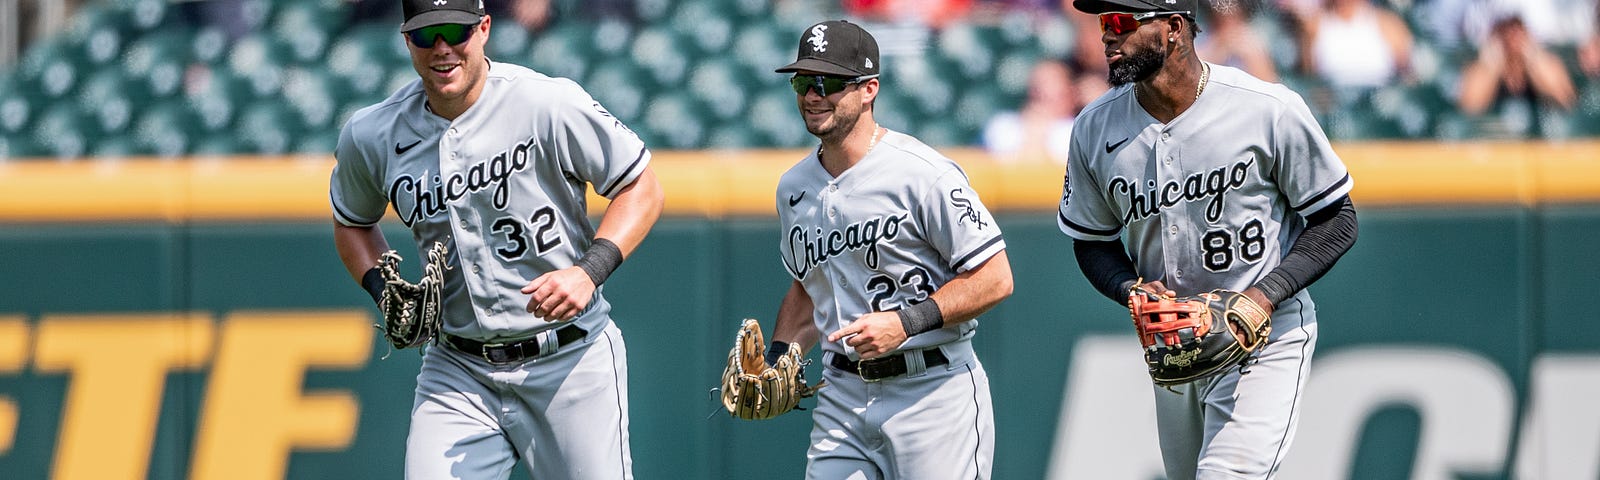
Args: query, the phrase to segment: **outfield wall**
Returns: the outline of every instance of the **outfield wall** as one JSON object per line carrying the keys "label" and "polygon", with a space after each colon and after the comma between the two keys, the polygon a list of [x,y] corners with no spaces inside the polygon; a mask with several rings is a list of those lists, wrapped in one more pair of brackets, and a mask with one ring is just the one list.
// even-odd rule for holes
{"label": "outfield wall", "polygon": [[[266,160],[253,163],[0,164],[0,332],[0,479],[231,478],[397,478],[418,356],[413,350],[390,353],[370,325],[376,320],[366,296],[348,278],[334,253],[326,208],[326,160]],[[1600,270],[1600,162],[1595,145],[1339,146],[1352,167],[1362,228],[1359,244],[1312,291],[1320,309],[1321,335],[1296,447],[1281,477],[1298,479],[1390,478],[1593,479],[1600,475],[1600,412],[1589,406],[1600,393],[1600,317],[1582,302]],[[655,167],[668,186],[669,211],[637,254],[605,286],[630,348],[632,432],[636,477],[643,479],[800,478],[809,416],[802,412],[764,423],[728,419],[712,396],[737,321],[744,317],[771,318],[788,281],[774,253],[779,234],[771,213],[771,185],[795,152],[660,153]],[[1159,479],[1148,382],[1123,309],[1093,293],[1079,273],[1051,211],[1061,183],[1059,166],[990,166],[970,152],[957,151],[1005,230],[1016,279],[1016,294],[983,318],[976,346],[991,376],[997,419],[996,479]],[[384,226],[391,243],[403,246],[408,235],[397,224]]]}

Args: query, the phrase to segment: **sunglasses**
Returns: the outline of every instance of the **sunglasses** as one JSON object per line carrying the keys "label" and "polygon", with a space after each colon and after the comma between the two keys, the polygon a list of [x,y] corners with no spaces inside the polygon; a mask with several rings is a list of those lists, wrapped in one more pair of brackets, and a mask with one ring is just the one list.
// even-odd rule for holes
{"label": "sunglasses", "polygon": [[1121,12],[1111,12],[1099,14],[1099,18],[1103,32],[1107,32],[1117,35],[1123,35],[1132,32],[1137,29],[1142,21],[1157,17],[1177,14],[1189,16],[1193,13],[1189,11],[1158,11],[1154,12],[1131,13]]}
{"label": "sunglasses", "polygon": [[411,43],[420,48],[431,48],[435,46],[437,41],[442,40],[448,45],[454,46],[462,43],[471,38],[478,24],[451,24],[447,23],[414,29],[405,33]]}
{"label": "sunglasses", "polygon": [[847,85],[858,84],[879,76],[877,75],[870,75],[855,77],[846,77],[822,75],[795,75],[790,81],[792,87],[797,95],[804,95],[810,90],[815,88],[820,96],[825,96],[843,91]]}

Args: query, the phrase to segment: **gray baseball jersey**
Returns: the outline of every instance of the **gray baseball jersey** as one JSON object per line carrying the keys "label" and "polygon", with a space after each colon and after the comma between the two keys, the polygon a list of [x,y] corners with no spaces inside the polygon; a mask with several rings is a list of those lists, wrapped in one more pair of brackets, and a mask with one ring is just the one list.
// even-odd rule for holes
{"label": "gray baseball jersey", "polygon": [[[1242,292],[1278,265],[1304,227],[1303,216],[1330,205],[1351,191],[1352,179],[1301,98],[1283,86],[1264,82],[1232,67],[1210,65],[1209,84],[1190,108],[1167,124],[1159,123],[1138,104],[1132,84],[1115,88],[1085,108],[1075,125],[1064,190],[1057,218],[1061,231],[1078,240],[1123,240],[1140,277],[1161,281],[1182,296],[1220,288]],[[1222,375],[1168,389],[1155,386],[1160,441],[1168,479],[1270,478],[1293,439],[1300,399],[1317,339],[1316,309],[1308,293],[1302,290],[1277,306],[1268,343],[1252,360],[1248,376],[1235,368]]]}
{"label": "gray baseball jersey", "polygon": [[[520,458],[541,478],[579,480],[632,478],[628,435],[626,346],[598,287],[586,310],[567,322],[550,323],[525,311],[530,297],[519,290],[544,273],[568,267],[589,247],[595,230],[587,218],[587,187],[610,199],[643,172],[651,157],[641,140],[574,83],[509,64],[491,63],[480,98],[452,122],[429,112],[420,81],[412,82],[383,102],[356,112],[341,132],[330,190],[335,219],[347,226],[374,226],[390,205],[413,234],[419,253],[437,241],[448,245],[453,258],[445,274],[443,332],[484,342],[538,338],[541,352],[535,359],[491,365],[480,352],[459,352],[453,345],[430,348],[424,356],[412,409],[405,468],[407,478],[503,478]],[[557,328],[575,324],[588,335],[561,341]]]}
{"label": "gray baseball jersey", "polygon": [[[801,283],[816,307],[814,321],[824,337],[869,312],[894,310],[924,300],[958,274],[980,265],[1005,248],[1002,233],[957,164],[910,136],[890,131],[861,161],[836,178],[826,171],[814,152],[782,175],[777,190],[777,209],[783,230],[779,248],[786,270]],[[923,348],[969,338],[976,327],[975,320],[909,338],[900,350]],[[856,352],[843,341],[823,344],[824,350],[856,357]]]}
{"label": "gray baseball jersey", "polygon": [[[823,338],[870,312],[893,310],[925,300],[958,274],[979,266],[1006,248],[1000,230],[957,164],[910,136],[890,131],[856,164],[835,178],[824,169],[815,151],[783,175],[777,190],[777,206],[783,233],[780,243],[781,258],[792,277],[799,281],[814,303],[813,319]],[[808,452],[807,479],[826,480],[847,478],[987,479],[991,473],[994,447],[993,410],[986,372],[970,345],[977,323],[976,319],[911,337],[890,355],[904,351],[908,373],[869,384],[859,376],[829,367],[823,370],[830,387],[819,391]],[[838,355],[857,360],[858,354],[842,340],[822,343],[825,365]],[[950,361],[942,366],[925,365],[922,349],[937,349]]]}
{"label": "gray baseball jersey", "polygon": [[[595,230],[587,218],[586,188],[591,183],[598,194],[610,198],[642,172],[651,156],[640,139],[571,80],[549,77],[517,65],[493,62],[481,97],[453,123],[427,111],[420,81],[399,90],[387,100],[356,112],[340,134],[330,191],[335,219],[348,226],[376,225],[390,204],[414,236],[420,253],[437,241],[447,244],[456,261],[445,274],[444,332],[481,340],[525,338],[538,331],[562,326],[525,313],[529,297],[518,290],[543,273],[569,267],[589,246]],[[588,331],[598,331],[610,308],[598,288],[587,310],[573,320]]]}
{"label": "gray baseball jersey", "polygon": [[1113,240],[1123,237],[1140,275],[1147,280],[1160,280],[1182,296],[1218,288],[1243,291],[1276,266],[1304,225],[1302,216],[1327,206],[1350,191],[1353,181],[1300,96],[1280,85],[1263,82],[1233,68],[1213,65],[1203,97],[1170,124],[1160,124],[1138,104],[1131,84],[1115,88],[1085,108],[1075,125],[1064,193],[1059,206],[1058,223],[1063,233],[1080,240]]}

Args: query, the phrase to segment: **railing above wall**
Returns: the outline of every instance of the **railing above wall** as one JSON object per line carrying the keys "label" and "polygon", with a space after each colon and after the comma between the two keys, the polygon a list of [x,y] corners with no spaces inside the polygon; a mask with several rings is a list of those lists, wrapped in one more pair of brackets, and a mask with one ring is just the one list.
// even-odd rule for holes
{"label": "railing above wall", "polygon": [[[26,161],[0,163],[0,222],[199,221],[254,220],[318,220],[330,218],[327,185],[333,162],[329,157],[233,157],[178,161],[149,159],[87,160],[82,162]],[[1560,143],[1368,143],[1335,145],[1356,181],[1353,197],[1364,206],[1413,206],[1418,205],[1600,203],[1600,141]],[[728,151],[657,151],[652,164],[667,193],[666,214],[682,216],[765,216],[774,214],[774,189],[780,175],[807,152],[795,150],[732,150]],[[942,149],[962,165],[992,211],[1051,211],[1059,202],[1064,166],[1043,162],[999,164],[979,149]],[[599,213],[606,202],[592,196],[592,213]]]}

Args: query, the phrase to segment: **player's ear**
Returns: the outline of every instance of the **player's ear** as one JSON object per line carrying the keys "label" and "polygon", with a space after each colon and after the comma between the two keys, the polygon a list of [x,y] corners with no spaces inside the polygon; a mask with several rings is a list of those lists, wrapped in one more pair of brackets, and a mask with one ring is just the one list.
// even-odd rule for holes
{"label": "player's ear", "polygon": [[485,14],[481,19],[480,23],[476,27],[479,31],[476,33],[486,35],[489,33],[491,24],[491,16]]}
{"label": "player's ear", "polygon": [[880,85],[878,78],[872,78],[862,83],[860,87],[862,95],[862,100],[864,104],[871,104],[878,94]]}

